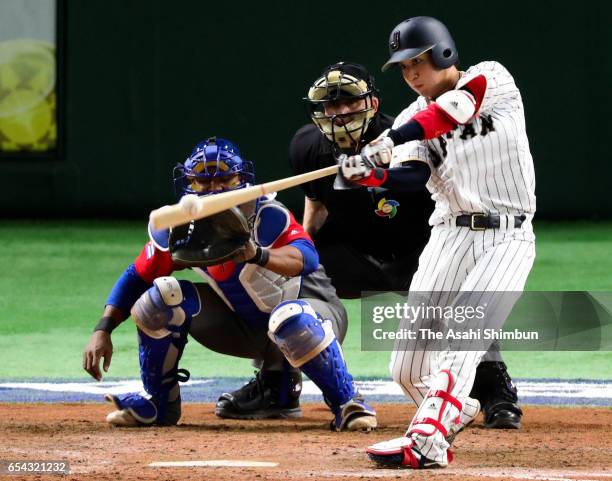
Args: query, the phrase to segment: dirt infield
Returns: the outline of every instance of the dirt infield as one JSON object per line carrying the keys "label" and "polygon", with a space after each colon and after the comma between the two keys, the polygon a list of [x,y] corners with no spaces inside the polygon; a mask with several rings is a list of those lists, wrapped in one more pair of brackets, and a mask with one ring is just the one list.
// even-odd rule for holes
{"label": "dirt infield", "polygon": [[[526,406],[523,428],[519,431],[488,430],[476,425],[463,432],[455,441],[455,460],[448,469],[413,472],[405,470],[377,469],[367,459],[363,449],[368,444],[400,435],[413,412],[412,406],[385,404],[378,405],[380,429],[372,433],[333,433],[326,428],[330,413],[317,403],[304,405],[304,418],[288,421],[228,421],[215,418],[211,404],[186,404],[181,425],[172,428],[120,429],[108,427],[104,421],[108,406],[93,404],[2,404],[0,408],[0,460],[66,460],[71,464],[71,473],[61,479],[122,480],[298,480],[341,479],[346,481],[412,478],[417,479],[437,478],[447,480],[480,479],[484,480],[525,479],[560,481],[573,480],[612,480],[612,408],[555,408]],[[265,460],[280,463],[275,468],[225,468],[213,467],[152,468],[149,463],[158,461],[217,460]],[[10,475],[6,479],[60,479],[54,476],[28,475]]]}

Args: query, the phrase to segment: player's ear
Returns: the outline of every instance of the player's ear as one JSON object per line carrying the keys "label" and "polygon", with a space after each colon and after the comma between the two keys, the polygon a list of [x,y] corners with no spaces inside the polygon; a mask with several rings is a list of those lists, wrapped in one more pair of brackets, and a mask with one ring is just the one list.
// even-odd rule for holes
{"label": "player's ear", "polygon": [[378,112],[379,102],[379,101],[378,97],[374,96],[372,98],[372,106],[374,113]]}

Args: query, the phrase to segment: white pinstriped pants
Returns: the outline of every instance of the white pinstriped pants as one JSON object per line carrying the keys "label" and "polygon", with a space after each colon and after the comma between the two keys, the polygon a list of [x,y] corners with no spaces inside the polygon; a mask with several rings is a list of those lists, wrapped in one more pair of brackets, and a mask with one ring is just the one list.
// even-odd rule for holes
{"label": "white pinstriped pants", "polygon": [[[522,292],[535,258],[535,241],[530,216],[520,228],[513,228],[513,216],[502,216],[502,228],[473,231],[466,227],[455,227],[453,219],[434,227],[429,241],[419,259],[419,267],[413,278],[410,292],[464,291]],[[410,350],[398,340],[391,357],[390,368],[393,379],[401,386],[404,392],[420,406],[432,384],[439,386],[435,376],[442,370],[449,370],[453,377],[454,385],[449,393],[463,403],[470,392],[474,381],[477,366],[486,351],[440,351]],[[416,442],[423,455],[437,461],[446,460],[446,444],[439,433]],[[457,412],[451,407],[446,414],[444,423],[448,429]],[[421,412],[425,409],[422,405],[414,418],[433,417],[433,412]],[[447,305],[451,305],[452,299],[446,299]],[[439,399],[434,404],[442,406]],[[445,306],[443,299],[440,305]]]}

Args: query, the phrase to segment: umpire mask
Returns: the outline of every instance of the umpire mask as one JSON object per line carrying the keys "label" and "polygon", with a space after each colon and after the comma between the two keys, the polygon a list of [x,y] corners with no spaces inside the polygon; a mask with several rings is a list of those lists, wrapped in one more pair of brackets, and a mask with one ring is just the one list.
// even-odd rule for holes
{"label": "umpire mask", "polygon": [[308,103],[310,116],[313,122],[328,139],[342,149],[350,149],[359,150],[360,142],[363,136],[376,112],[373,103],[373,96],[377,95],[373,78],[363,66],[358,64],[340,62],[326,68],[322,75],[311,86],[305,99]]}

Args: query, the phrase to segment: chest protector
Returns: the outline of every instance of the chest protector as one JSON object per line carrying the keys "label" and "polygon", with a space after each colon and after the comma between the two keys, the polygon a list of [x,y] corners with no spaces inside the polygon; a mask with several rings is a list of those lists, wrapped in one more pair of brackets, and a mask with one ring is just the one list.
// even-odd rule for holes
{"label": "chest protector", "polygon": [[[281,301],[297,299],[301,285],[301,277],[286,277],[273,272],[255,264],[245,264],[240,273],[239,278],[240,283],[261,312],[270,313]],[[270,198],[260,199],[260,205],[255,218],[252,234],[255,241],[263,247],[271,247],[285,232],[289,228],[290,220],[288,211],[279,203]]]}

